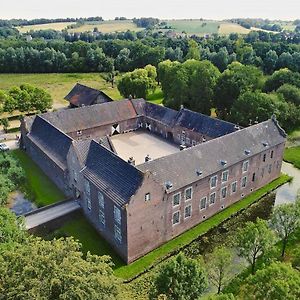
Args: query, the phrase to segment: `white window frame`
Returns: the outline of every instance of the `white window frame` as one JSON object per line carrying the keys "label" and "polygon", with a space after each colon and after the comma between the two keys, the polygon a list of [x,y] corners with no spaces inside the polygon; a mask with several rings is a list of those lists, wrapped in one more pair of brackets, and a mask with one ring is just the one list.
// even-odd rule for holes
{"label": "white window frame", "polygon": [[[248,172],[249,168],[249,160],[247,160],[243,162],[242,169],[242,173],[244,173]],[[245,171],[245,165],[247,165],[247,169]]]}
{"label": "white window frame", "polygon": [[115,205],[114,206],[114,219],[115,223],[120,224],[121,224],[121,209]]}
{"label": "white window frame", "polygon": [[[177,192],[179,193],[174,194],[172,198],[172,206],[174,207],[178,207],[180,205],[181,201],[181,192]],[[176,195],[177,197],[179,194],[179,203],[174,205],[174,200]]]}
{"label": "white window frame", "polygon": [[[214,205],[216,202],[216,192],[214,192],[210,194],[209,197],[209,206]],[[211,196],[214,195],[214,201],[215,202],[211,203]]]}
{"label": "white window frame", "polygon": [[[210,180],[210,189],[213,189],[217,187],[218,179],[218,177],[219,176],[215,175],[211,177]],[[215,182],[215,186],[212,186],[212,182],[213,178],[216,178]]]}
{"label": "white window frame", "polygon": [[[203,197],[200,199],[199,208],[200,211],[205,210],[207,207],[207,203],[208,205],[207,200],[207,196],[206,196],[204,197]],[[202,209],[201,205],[202,207],[202,200],[205,200],[205,205]]]}
{"label": "white window frame", "polygon": [[[225,186],[221,188],[221,194],[220,192],[221,200],[223,200],[227,197],[228,191],[227,186]],[[226,190],[225,195],[225,197],[223,197],[223,190]]]}
{"label": "white window frame", "polygon": [[[229,176],[229,170],[226,170],[222,172],[222,176],[221,179],[222,183],[228,182]],[[226,180],[224,180],[224,174],[227,174],[227,176]]]}
{"label": "white window frame", "polygon": [[[187,201],[192,200],[193,196],[193,187],[191,186],[187,188],[186,187],[184,194],[185,201]],[[191,197],[187,199],[186,194],[187,190],[191,190]]]}
{"label": "white window frame", "polygon": [[[175,211],[172,215],[172,226],[174,226],[178,224],[180,224],[181,215],[179,210],[177,211]],[[174,223],[174,216],[175,214],[179,214],[178,222]]]}
{"label": "white window frame", "polygon": [[[231,183],[231,194],[233,194],[237,192],[237,181],[235,181]],[[233,187],[232,189],[233,185],[235,185],[235,191],[233,191]]]}
{"label": "white window frame", "polygon": [[145,201],[147,202],[151,200],[151,196],[150,193],[146,193],[145,196]]}
{"label": "white window frame", "polygon": [[[192,205],[190,204],[184,207],[184,219],[186,219],[191,218],[192,214]],[[188,216],[186,216],[186,208],[187,208],[190,207],[190,215]]]}
{"label": "white window frame", "polygon": [[[241,187],[242,189],[246,188],[247,184],[247,180],[248,182],[247,177],[248,176],[243,176],[241,180]],[[245,183],[244,187],[243,184],[243,182],[245,177],[246,178]]]}

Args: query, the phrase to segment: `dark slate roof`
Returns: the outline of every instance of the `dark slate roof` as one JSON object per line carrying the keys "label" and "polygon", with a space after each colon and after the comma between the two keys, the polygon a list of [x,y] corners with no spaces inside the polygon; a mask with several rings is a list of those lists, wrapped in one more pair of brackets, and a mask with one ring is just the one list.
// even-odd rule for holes
{"label": "dark slate roof", "polygon": [[84,106],[88,106],[94,103],[94,102],[100,95],[100,99],[101,103],[109,102],[113,101],[110,97],[103,92],[81,84],[77,83],[65,98],[67,100],[73,105],[77,107]]}
{"label": "dark slate roof", "polygon": [[[184,150],[137,166],[137,168],[144,172],[149,171],[153,174],[157,181],[164,185],[169,181],[174,185],[170,192],[186,186],[200,179],[211,175],[219,171],[222,167],[220,160],[226,160],[227,164],[225,168],[246,159],[251,156],[257,154],[267,148],[262,144],[267,141],[268,147],[277,145],[284,142],[285,138],[275,121],[270,120],[248,127]],[[201,178],[197,175],[196,170],[202,170]],[[250,154],[247,156],[244,150],[250,150]]]}
{"label": "dark slate roof", "polygon": [[131,100],[124,100],[120,101],[115,101],[101,104],[97,104],[90,106],[71,109],[57,110],[59,111],[45,113],[42,116],[57,127],[63,131],[67,133],[74,132],[78,130],[82,130],[99,126],[106,124],[116,123],[123,120],[127,120],[133,118],[137,116],[135,109],[132,104]]}
{"label": "dark slate roof", "polygon": [[31,132],[29,133],[28,137],[33,139],[36,143],[43,147],[43,150],[47,153],[56,158],[59,162],[65,166],[68,152],[72,143],[72,139],[57,128],[55,127],[46,120],[40,116],[36,116],[34,120],[31,128]]}
{"label": "dark slate roof", "polygon": [[115,154],[110,151],[96,142],[92,140],[86,161],[86,168],[83,169],[83,175],[89,180],[118,205],[122,206],[129,202],[131,196],[134,195],[142,183],[143,179],[143,173],[120,158]]}
{"label": "dark slate roof", "polygon": [[180,109],[175,125],[187,128],[194,131],[199,132],[213,138],[219,137],[232,132],[236,131],[235,127],[236,125],[219,119],[210,117],[201,113],[197,113],[187,109]]}
{"label": "dark slate roof", "polygon": [[91,142],[91,140],[85,139],[83,140],[75,140],[73,141],[73,145],[77,154],[77,156],[82,167],[85,165]]}

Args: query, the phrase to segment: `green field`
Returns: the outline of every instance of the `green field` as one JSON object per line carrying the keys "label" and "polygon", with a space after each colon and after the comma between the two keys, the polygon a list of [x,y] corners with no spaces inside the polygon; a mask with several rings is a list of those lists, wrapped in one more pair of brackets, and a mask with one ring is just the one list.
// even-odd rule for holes
{"label": "green field", "polygon": [[288,162],[293,164],[296,167],[300,169],[300,146],[296,146],[298,147],[294,147],[286,148],[284,152],[284,160]]}
{"label": "green field", "polygon": [[67,101],[63,99],[69,92],[76,83],[79,82],[83,84],[94,88],[99,89],[106,93],[115,100],[122,99],[122,97],[116,87],[112,88],[110,83],[107,83],[100,75],[100,73],[52,73],[50,74],[0,74],[0,89],[6,90],[14,86],[19,86],[20,84],[27,83],[39,87],[46,89],[51,95],[53,99],[54,103],[54,108],[59,108],[64,107],[68,105]]}
{"label": "green field", "polygon": [[28,197],[39,207],[46,206],[65,199],[65,196],[56,186],[42,171],[31,159],[26,153],[21,150],[14,150],[13,154],[18,160],[20,164],[24,170],[26,175],[27,182],[25,182],[22,188]]}
{"label": "green field", "polygon": [[31,25],[15,27],[22,33],[26,33],[32,30],[34,31],[51,29],[59,31],[60,31],[67,28],[66,27],[70,25],[75,24],[74,22],[59,22],[55,23],[51,23],[43,24]]}
{"label": "green field", "polygon": [[67,31],[72,32],[84,32],[88,31],[92,32],[95,28],[97,28],[99,32],[105,33],[118,32],[124,32],[129,30],[132,31],[140,31],[144,29],[142,28],[137,27],[135,23],[132,22],[134,21],[128,20],[120,20],[116,21],[112,20],[113,21],[95,22],[87,22],[81,26],[77,28],[70,29]]}

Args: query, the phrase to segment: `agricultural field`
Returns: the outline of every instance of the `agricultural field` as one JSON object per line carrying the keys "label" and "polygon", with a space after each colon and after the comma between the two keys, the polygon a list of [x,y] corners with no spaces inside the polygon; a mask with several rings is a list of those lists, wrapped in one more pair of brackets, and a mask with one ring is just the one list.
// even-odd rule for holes
{"label": "agricultural field", "polygon": [[76,83],[79,82],[83,84],[94,88],[99,89],[106,93],[115,100],[122,99],[122,97],[116,87],[112,88],[110,83],[108,83],[103,79],[99,73],[53,73],[49,74],[0,74],[0,90],[2,89],[6,90],[14,86],[18,86],[25,83],[29,84],[46,89],[51,95],[54,102],[53,108],[59,108],[67,106],[67,102],[64,98]]}
{"label": "agricultural field", "polygon": [[25,33],[30,31],[32,30],[34,31],[51,29],[59,31],[60,31],[67,28],[66,27],[70,25],[75,24],[74,22],[60,22],[56,23],[40,24],[35,25],[31,25],[16,27],[21,33]]}
{"label": "agricultural field", "polygon": [[250,32],[250,30],[239,25],[240,24],[230,23],[221,23],[220,26],[218,33],[223,35],[227,35],[231,33],[246,34]]}
{"label": "agricultural field", "polygon": [[77,28],[67,30],[70,32],[80,32],[93,31],[95,27],[98,28],[98,31],[104,33],[119,32],[123,32],[128,30],[133,31],[140,31],[144,29],[142,28],[137,27],[135,23],[134,23],[130,20],[120,20],[116,21],[112,20],[113,21],[95,22],[87,22],[81,26]]}

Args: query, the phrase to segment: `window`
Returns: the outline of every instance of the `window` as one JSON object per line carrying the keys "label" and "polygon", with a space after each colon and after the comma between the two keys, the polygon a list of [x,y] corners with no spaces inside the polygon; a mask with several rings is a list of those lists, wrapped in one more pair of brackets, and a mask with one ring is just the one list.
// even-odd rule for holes
{"label": "window", "polygon": [[188,144],[189,146],[190,142],[190,138],[186,137],[186,144]]}
{"label": "window", "polygon": [[229,171],[227,170],[223,172],[222,173],[222,182],[227,182],[228,181]]}
{"label": "window", "polygon": [[244,176],[242,179],[241,183],[241,187],[244,188],[246,187],[247,181],[247,176]]}
{"label": "window", "polygon": [[262,168],[261,175],[263,178],[264,174],[264,168]]}
{"label": "window", "polygon": [[99,191],[98,192],[98,197],[99,209],[102,209],[103,211],[104,207],[104,198],[103,194]]}
{"label": "window", "polygon": [[122,242],[122,235],[121,228],[117,225],[115,223],[114,230],[114,236],[116,240],[120,243]]}
{"label": "window", "polygon": [[252,182],[254,182],[256,177],[256,174],[254,172],[252,175]]}
{"label": "window", "polygon": [[145,196],[145,201],[150,201],[151,197],[150,198],[150,193],[146,193]]}
{"label": "window", "polygon": [[212,205],[215,203],[216,197],[216,193],[215,192],[211,194],[210,195],[209,204]]}
{"label": "window", "polygon": [[237,190],[237,182],[236,181],[232,183],[231,186],[231,193],[235,193]]}
{"label": "window", "polygon": [[227,187],[223,187],[221,190],[221,197],[222,199],[226,198],[227,194]]}
{"label": "window", "polygon": [[190,187],[186,189],[185,192],[185,200],[189,200],[192,199],[192,187]]}
{"label": "window", "polygon": [[266,154],[264,154],[263,157],[263,162],[267,161],[266,160]]}
{"label": "window", "polygon": [[249,167],[249,161],[244,161],[243,164],[242,169],[243,173],[247,172]]}
{"label": "window", "polygon": [[180,212],[178,211],[173,214],[172,224],[174,225],[179,223],[180,221]]}
{"label": "window", "polygon": [[203,197],[200,201],[200,210],[202,210],[206,208],[206,205],[207,197]]}
{"label": "window", "polygon": [[176,193],[178,194],[173,195],[173,206],[177,206],[180,205],[181,195],[181,193]]}
{"label": "window", "polygon": [[211,189],[216,187],[217,185],[217,175],[216,175],[210,178],[210,187]]}
{"label": "window", "polygon": [[102,224],[105,228],[105,212],[103,210],[99,209],[99,220],[100,224]]}
{"label": "window", "polygon": [[272,169],[272,165],[270,164],[268,167],[268,172],[271,173]]}
{"label": "window", "polygon": [[89,181],[85,180],[84,183],[84,188],[85,196],[87,203],[87,207],[90,211],[91,209],[91,203],[90,190],[90,186]]}
{"label": "window", "polygon": [[273,158],[274,152],[272,149],[271,153],[270,158]]}
{"label": "window", "polygon": [[191,217],[192,210],[192,206],[190,205],[189,205],[185,207],[184,214],[184,218],[188,218]]}
{"label": "window", "polygon": [[121,213],[120,209],[116,206],[114,206],[114,219],[116,223],[121,224]]}

